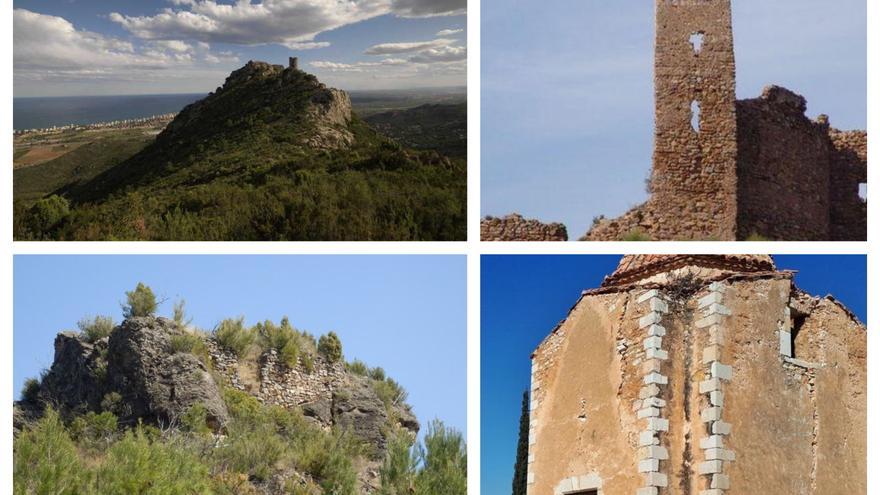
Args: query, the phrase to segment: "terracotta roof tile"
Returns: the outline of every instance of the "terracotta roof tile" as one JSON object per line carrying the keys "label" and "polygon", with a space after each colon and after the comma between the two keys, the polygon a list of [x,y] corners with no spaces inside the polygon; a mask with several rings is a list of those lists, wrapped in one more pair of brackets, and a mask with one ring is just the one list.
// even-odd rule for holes
{"label": "terracotta roof tile", "polygon": [[614,273],[606,278],[601,286],[609,286],[627,283],[649,277],[655,274],[689,265],[701,266],[739,272],[753,272],[774,271],[776,267],[770,255],[624,255]]}

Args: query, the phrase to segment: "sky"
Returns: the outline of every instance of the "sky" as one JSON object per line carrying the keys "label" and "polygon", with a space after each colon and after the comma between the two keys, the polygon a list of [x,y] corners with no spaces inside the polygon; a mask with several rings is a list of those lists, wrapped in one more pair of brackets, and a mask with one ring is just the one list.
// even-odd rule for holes
{"label": "sky", "polygon": [[[554,256],[482,256],[481,264],[481,495],[510,495],[515,458],[522,394],[529,388],[530,372],[530,354],[555,325],[564,318],[583,290],[598,287],[604,277],[616,268],[621,256],[585,255]],[[832,294],[857,315],[862,322],[867,322],[867,301],[866,256],[773,256],[778,269],[798,270],[795,280],[798,287],[813,295]]]}
{"label": "sky", "polygon": [[[481,12],[481,214],[498,216],[515,212],[547,222],[564,222],[572,240],[584,235],[595,216],[615,217],[647,199],[645,180],[650,172],[653,134],[653,67],[654,3],[641,0],[594,1],[556,0],[549,9],[544,2],[513,0],[483,0]],[[809,117],[828,113],[832,125],[841,129],[866,129],[867,46],[866,3],[862,0],[734,0],[732,4],[737,75],[737,98],[757,98],[766,84],[782,85],[807,97]]]}
{"label": "sky", "polygon": [[466,0],[115,0],[14,0],[13,28],[14,90],[15,97],[183,93],[206,93],[221,85],[230,72],[252,59],[287,65],[288,56],[300,56],[300,68],[317,75],[324,83],[347,90],[394,89],[466,85]]}
{"label": "sky", "polygon": [[278,322],[286,314],[294,327],[318,335],[334,331],[340,336],[346,360],[357,358],[372,366],[381,366],[409,392],[409,401],[423,427],[436,418],[466,433],[466,261],[464,256],[27,256],[14,256],[14,316],[13,353],[14,396],[18,398],[24,379],[36,376],[53,362],[53,340],[59,331],[75,329],[77,320],[90,315],[112,315],[116,323],[122,320],[120,302],[141,280],[168,301],[160,307],[160,315],[170,316],[174,299],[183,298],[195,326],[209,330],[224,318],[244,315],[248,325],[268,319]]}

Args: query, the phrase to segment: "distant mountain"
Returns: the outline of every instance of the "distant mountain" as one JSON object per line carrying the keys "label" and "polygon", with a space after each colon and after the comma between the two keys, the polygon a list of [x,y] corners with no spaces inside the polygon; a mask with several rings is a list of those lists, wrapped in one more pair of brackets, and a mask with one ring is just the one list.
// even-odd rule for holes
{"label": "distant mountain", "polygon": [[467,158],[467,103],[459,104],[426,104],[411,109],[390,111],[369,116],[365,120],[378,131],[395,139],[403,145],[417,149],[435,150],[450,157]]}
{"label": "distant mountain", "polygon": [[[466,198],[466,163],[436,151],[412,151],[377,132],[353,114],[347,93],[324,86],[313,76],[295,68],[252,61],[232,73],[221,88],[183,109],[152,144],[128,159],[87,180],[67,184],[33,205],[16,204],[16,239],[106,240],[125,239],[164,240],[463,240],[465,236]],[[44,214],[48,203],[55,216],[48,221]]]}

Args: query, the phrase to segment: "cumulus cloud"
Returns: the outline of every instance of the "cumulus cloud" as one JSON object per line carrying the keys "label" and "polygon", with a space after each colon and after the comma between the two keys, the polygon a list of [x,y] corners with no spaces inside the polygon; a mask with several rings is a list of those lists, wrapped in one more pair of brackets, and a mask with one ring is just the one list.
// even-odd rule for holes
{"label": "cumulus cloud", "polygon": [[427,64],[439,62],[453,62],[466,60],[467,56],[467,51],[465,47],[461,46],[443,46],[445,47],[433,48],[421,51],[409,59],[410,62],[417,63]]}
{"label": "cumulus cloud", "polygon": [[383,43],[369,47],[364,53],[368,55],[380,55],[395,54],[417,52],[425,50],[439,48],[454,43],[455,40],[441,38],[429,41],[415,42]]}
{"label": "cumulus cloud", "polygon": [[330,42],[292,42],[290,43],[286,43],[285,46],[291,49],[298,50],[308,50],[322,48],[330,46]]}
{"label": "cumulus cloud", "polygon": [[441,37],[449,36],[455,34],[460,33],[464,30],[462,29],[446,29],[439,31],[436,35],[436,36]]}
{"label": "cumulus cloud", "polygon": [[404,17],[423,17],[462,14],[466,12],[466,0],[263,0],[259,3],[249,0],[238,0],[233,4],[219,3],[215,0],[170,0],[176,8],[167,8],[154,15],[130,16],[115,12],[110,14],[110,19],[138,37],[144,39],[191,39],[247,45],[254,45],[275,43],[293,48],[304,42],[304,50],[326,46],[314,41],[315,36],[323,32],[386,14],[394,14]]}
{"label": "cumulus cloud", "polygon": [[320,69],[325,69],[334,72],[365,72],[377,68],[386,67],[405,66],[408,62],[402,59],[394,59],[390,58],[375,62],[340,63],[328,61],[316,61],[310,62],[310,66]]}
{"label": "cumulus cloud", "polygon": [[56,78],[68,80],[77,76],[93,78],[107,78],[129,74],[134,72],[153,71],[172,68],[177,69],[199,63],[216,63],[230,60],[232,54],[212,54],[207,43],[189,43],[175,39],[150,41],[138,47],[130,42],[88,31],[76,29],[73,24],[61,17],[41,14],[24,9],[15,9],[13,15],[14,59],[13,57],[15,78],[46,80]]}

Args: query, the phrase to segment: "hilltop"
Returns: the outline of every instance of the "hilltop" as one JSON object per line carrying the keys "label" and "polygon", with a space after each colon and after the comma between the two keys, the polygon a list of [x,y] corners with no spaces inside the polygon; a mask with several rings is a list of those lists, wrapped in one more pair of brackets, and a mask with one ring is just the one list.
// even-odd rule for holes
{"label": "hilltop", "polygon": [[[466,473],[462,436],[436,421],[429,425],[425,446],[413,445],[421,426],[406,399],[408,393],[380,367],[369,367],[359,360],[345,361],[341,341],[333,331],[318,338],[294,328],[285,316],[279,324],[268,321],[247,328],[242,318],[222,320],[210,333],[191,328],[181,304],[176,304],[174,319],[155,316],[156,301],[150,289],[141,284],[129,294],[125,321],[116,325],[107,317],[86,318],[79,323],[80,332],[60,332],[55,339],[53,364],[37,379],[28,380],[14,410],[16,493],[250,493],[343,494],[463,493]],[[428,466],[416,469],[416,460],[453,454],[448,464],[444,461],[433,474]],[[442,477],[445,487],[438,492],[435,476]],[[438,448],[453,450],[432,453],[431,441]]]}
{"label": "hilltop", "polygon": [[[295,68],[252,61],[229,75],[224,84],[206,97],[184,108],[151,143],[130,157],[98,173],[71,174],[70,180],[34,203],[21,198],[16,204],[15,237],[21,239],[96,240],[121,239],[171,240],[464,240],[466,208],[466,164],[463,158],[451,158],[434,150],[412,150],[377,132],[352,112],[348,93],[325,86],[312,75]],[[29,176],[43,173],[31,169]]]}

